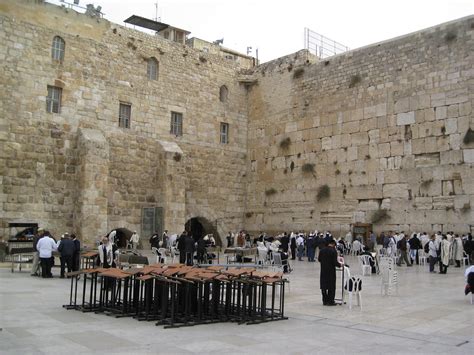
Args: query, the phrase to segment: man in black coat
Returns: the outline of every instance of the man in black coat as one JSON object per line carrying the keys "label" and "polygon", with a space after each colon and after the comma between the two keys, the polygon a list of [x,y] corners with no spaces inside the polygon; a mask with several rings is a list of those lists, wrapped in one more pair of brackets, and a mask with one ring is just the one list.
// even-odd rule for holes
{"label": "man in black coat", "polygon": [[73,256],[75,252],[76,246],[73,240],[72,241],[67,233],[66,233],[63,238],[60,242],[58,248],[59,253],[60,251],[61,257],[61,272],[60,277],[63,278],[65,277],[65,269],[67,265],[68,272],[71,272],[73,269]]}
{"label": "man in black coat", "polygon": [[336,282],[336,267],[340,267],[341,265],[337,260],[337,252],[335,248],[336,243],[333,239],[328,241],[327,246],[320,250],[319,254],[318,259],[321,265],[320,280],[320,286],[322,294],[323,304],[330,306],[337,305],[334,301],[335,296]]}
{"label": "man in black coat", "polygon": [[80,267],[80,251],[81,249],[80,242],[75,234],[72,234],[71,236],[71,240],[73,241],[75,245],[75,249],[72,262],[73,265],[72,266],[73,271],[78,271]]}
{"label": "man in black coat", "polygon": [[184,250],[186,257],[186,265],[191,266],[194,264],[195,241],[193,237],[190,233],[187,233],[187,234],[184,239]]}
{"label": "man in black coat", "polygon": [[289,237],[287,233],[285,232],[283,236],[282,236],[280,240],[281,243],[280,247],[283,251],[287,253],[289,248]]}
{"label": "man in black coat", "polygon": [[185,244],[185,240],[187,237],[187,233],[185,230],[180,236],[178,239],[177,246],[178,251],[179,249],[179,261],[181,264],[185,264],[186,260]]}

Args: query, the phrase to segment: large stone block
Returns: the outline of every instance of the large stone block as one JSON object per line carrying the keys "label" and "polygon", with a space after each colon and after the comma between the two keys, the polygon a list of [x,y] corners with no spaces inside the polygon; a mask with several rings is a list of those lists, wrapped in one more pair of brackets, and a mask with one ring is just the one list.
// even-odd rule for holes
{"label": "large stone block", "polygon": [[397,117],[397,124],[398,126],[402,126],[411,124],[415,123],[415,112],[413,111],[409,111],[411,112],[398,113],[396,117]]}
{"label": "large stone block", "polygon": [[408,188],[407,184],[398,184],[394,183],[392,184],[387,184],[383,185],[383,197],[386,198],[400,197],[401,198],[408,198]]}

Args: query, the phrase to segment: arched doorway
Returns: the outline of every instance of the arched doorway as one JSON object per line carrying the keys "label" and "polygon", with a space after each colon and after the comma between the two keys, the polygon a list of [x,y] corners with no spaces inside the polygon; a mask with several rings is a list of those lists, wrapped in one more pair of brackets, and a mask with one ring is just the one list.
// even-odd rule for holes
{"label": "arched doorway", "polygon": [[217,231],[216,227],[210,221],[203,217],[193,217],[186,222],[185,226],[185,230],[191,233],[193,237],[197,242],[201,237],[211,233],[214,237],[217,245],[222,245],[220,236]]}

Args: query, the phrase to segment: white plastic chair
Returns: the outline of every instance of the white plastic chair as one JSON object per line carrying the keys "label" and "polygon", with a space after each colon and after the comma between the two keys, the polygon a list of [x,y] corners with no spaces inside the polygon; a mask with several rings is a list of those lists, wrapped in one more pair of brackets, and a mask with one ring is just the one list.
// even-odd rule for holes
{"label": "white plastic chair", "polygon": [[263,247],[258,247],[257,250],[257,264],[264,266],[265,265],[268,263],[268,252],[267,248]]}
{"label": "white plastic chair", "polygon": [[167,263],[167,254],[166,256],[167,249],[165,248],[159,248],[157,251],[159,255],[158,260],[158,264],[162,259],[162,263],[165,264]]}
{"label": "white plastic chair", "polygon": [[170,248],[170,253],[172,261],[172,263],[175,263],[175,260],[178,255],[179,257],[179,252],[177,248],[178,247],[172,246]]}
{"label": "white plastic chair", "polygon": [[160,254],[157,248],[155,247],[150,248],[152,249],[152,253],[156,256],[156,263],[160,263]]}
{"label": "white plastic chair", "polygon": [[347,292],[349,296],[349,309],[352,309],[352,303],[354,293],[357,299],[357,304],[362,311],[362,302],[361,295],[362,283],[362,279],[358,276],[350,276],[350,270],[348,267],[344,267],[344,288]]}
{"label": "white plastic chair", "polygon": [[419,264],[421,265],[425,265],[427,262],[428,258],[424,250],[425,249],[418,249],[418,256]]}
{"label": "white plastic chair", "polygon": [[281,255],[280,253],[276,252],[273,253],[273,268],[276,272],[276,270],[283,272],[284,270],[284,266],[282,262]]}
{"label": "white plastic chair", "polygon": [[397,289],[396,290],[396,294],[398,295],[398,272],[392,269],[384,268],[381,272],[382,279],[381,286],[381,291],[382,295],[391,295],[393,292],[393,288]]}
{"label": "white plastic chair", "polygon": [[[466,252],[463,251],[463,264],[464,266],[468,266],[469,264],[469,257]],[[471,304],[472,302],[472,297],[471,299]]]}
{"label": "white plastic chair", "polygon": [[362,272],[362,276],[370,276],[371,274],[372,267],[371,264],[371,260],[373,263],[373,259],[372,256],[368,255],[362,255],[358,257],[359,259],[359,263],[361,267]]}

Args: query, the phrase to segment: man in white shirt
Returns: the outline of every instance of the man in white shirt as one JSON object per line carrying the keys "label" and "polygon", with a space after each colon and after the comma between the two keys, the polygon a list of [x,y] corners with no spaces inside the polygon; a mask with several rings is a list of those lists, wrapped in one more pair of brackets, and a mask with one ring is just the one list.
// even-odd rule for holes
{"label": "man in white shirt", "polygon": [[438,255],[437,251],[438,247],[436,240],[436,236],[432,235],[429,242],[429,269],[430,273],[437,273],[434,271],[434,267],[438,259]]}
{"label": "man in white shirt", "polygon": [[37,248],[39,255],[41,264],[42,272],[42,278],[52,278],[53,276],[51,272],[52,262],[52,252],[57,250],[57,245],[55,241],[49,235],[45,235],[38,241]]}

